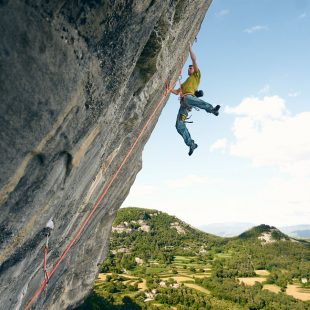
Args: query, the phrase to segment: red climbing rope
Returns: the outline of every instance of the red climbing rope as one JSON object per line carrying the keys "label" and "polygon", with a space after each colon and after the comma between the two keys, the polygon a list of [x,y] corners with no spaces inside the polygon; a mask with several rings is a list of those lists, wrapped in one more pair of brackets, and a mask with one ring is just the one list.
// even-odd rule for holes
{"label": "red climbing rope", "polygon": [[47,283],[48,283],[49,277],[49,275],[47,271],[47,264],[48,248],[48,236],[47,234],[46,244],[44,248],[44,254],[43,265],[44,277]]}
{"label": "red climbing rope", "polygon": [[[149,124],[166,97],[174,87],[177,82],[177,80],[170,88],[170,84],[165,84],[165,92],[147,121],[134,142],[130,148],[127,154],[120,165],[118,169],[113,176],[108,184],[104,188],[87,217],[82,223],[80,227],[74,235],[71,241],[50,272],[48,274],[46,267],[47,253],[48,247],[45,248],[44,263],[44,279],[39,288],[35,292],[27,304],[24,310],[28,310],[44,288],[47,286],[48,282],[51,277],[55,272],[60,264],[64,259],[73,245],[77,240],[81,234],[83,230],[91,218],[108,191],[121,170],[133,151],[135,147],[143,135],[146,129]],[[181,74],[184,63],[184,57],[181,58],[183,63],[181,68],[180,73]]]}

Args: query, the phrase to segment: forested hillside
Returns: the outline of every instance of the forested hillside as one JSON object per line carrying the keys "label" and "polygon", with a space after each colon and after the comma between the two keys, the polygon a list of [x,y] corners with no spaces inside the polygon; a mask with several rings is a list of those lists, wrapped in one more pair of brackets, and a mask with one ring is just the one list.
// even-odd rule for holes
{"label": "forested hillside", "polygon": [[108,258],[102,265],[99,277],[95,284],[93,293],[79,309],[219,309],[310,309],[310,267],[310,248],[309,243],[290,238],[274,227],[260,225],[234,238],[222,238],[207,234],[194,228],[174,217],[156,210],[132,208],[120,209],[114,222],[110,245],[110,253]]}

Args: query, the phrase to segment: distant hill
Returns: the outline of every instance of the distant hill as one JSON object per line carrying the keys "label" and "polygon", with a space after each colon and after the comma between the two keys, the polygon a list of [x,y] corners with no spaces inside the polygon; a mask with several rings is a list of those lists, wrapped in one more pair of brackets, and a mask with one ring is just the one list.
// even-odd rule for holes
{"label": "distant hill", "polygon": [[[132,208],[122,208],[118,212],[113,224],[110,244],[110,248],[113,255],[124,253],[130,253],[132,257],[138,257],[144,261],[157,260],[168,263],[177,255],[199,255],[203,253],[208,253],[209,257],[213,257],[216,253],[220,253],[238,249],[238,252],[242,252],[242,258],[245,252],[251,253],[255,247],[260,256],[265,255],[270,260],[277,256],[280,248],[285,249],[288,261],[294,257],[294,251],[305,252],[302,243],[310,244],[305,241],[301,241],[288,236],[275,227],[263,224],[258,226],[253,227],[242,233],[238,237],[225,238],[212,235],[199,230],[182,221],[176,217],[160,211],[150,209]],[[268,244],[273,246],[260,248]],[[266,268],[266,262],[262,266]],[[257,260],[262,260],[259,256]],[[240,268],[239,274],[242,273]]]}
{"label": "distant hill", "polygon": [[310,225],[304,224],[306,225],[299,225],[280,227],[280,229],[281,231],[292,237],[301,238],[310,238]]}
{"label": "distant hill", "polygon": [[[143,310],[172,309],[212,309],[216,310],[275,309],[279,310],[294,309],[310,309],[310,304],[293,298],[287,292],[288,285],[302,286],[310,300],[310,264],[310,242],[294,240],[275,227],[262,224],[248,230],[233,238],[223,238],[205,233],[168,214],[156,210],[135,208],[121,208],[115,218],[110,239],[110,251],[108,257],[101,266],[101,274],[96,282],[92,293],[79,310],[102,309],[139,309]],[[253,281],[253,285],[241,285],[248,281]],[[270,290],[280,290],[284,293],[277,294]],[[260,283],[254,284],[257,279]]]}
{"label": "distant hill", "polygon": [[278,229],[275,227],[263,224],[258,226],[257,226],[250,229],[239,235],[238,238],[243,239],[258,239],[262,241],[264,243],[270,243],[278,241],[296,241],[283,233]]}
{"label": "distant hill", "polygon": [[222,245],[224,241],[223,238],[217,237],[203,232],[189,225],[175,217],[163,212],[149,209],[133,208],[121,208],[118,212],[113,224],[111,242],[111,248],[114,254],[120,251],[127,251],[145,259],[154,259],[163,256],[163,253],[173,252],[173,255],[177,255],[178,252],[187,253],[198,253],[208,246],[210,247],[216,244]]}
{"label": "distant hill", "polygon": [[[205,225],[198,227],[203,231],[217,236],[226,237],[232,237],[237,236],[256,225],[252,223],[240,222],[225,222],[221,223],[213,223]],[[305,239],[310,238],[310,225],[305,224],[301,225],[287,226],[279,227],[278,229],[289,236],[295,238],[303,238]]]}

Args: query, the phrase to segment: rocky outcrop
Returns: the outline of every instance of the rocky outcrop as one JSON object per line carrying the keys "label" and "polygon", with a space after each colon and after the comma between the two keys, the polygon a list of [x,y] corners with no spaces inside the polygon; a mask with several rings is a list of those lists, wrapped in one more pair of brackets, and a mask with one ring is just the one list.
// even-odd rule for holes
{"label": "rocky outcrop", "polygon": [[181,225],[179,222],[173,222],[175,223],[171,223],[170,226],[171,228],[175,228],[179,234],[186,234],[186,230]]}
{"label": "rocky outcrop", "polygon": [[[164,92],[164,81],[176,79],[183,55],[187,57],[187,50],[197,33],[211,0],[118,0],[114,1],[88,0],[67,1],[63,0],[1,0],[0,5],[0,95],[0,206],[1,210],[0,229],[0,309],[23,309],[43,280],[42,262],[46,223],[52,218],[55,226],[50,238],[47,270],[55,264],[104,188],[111,179]],[[34,309],[66,309],[74,307],[89,293],[94,279],[98,272],[97,265],[106,258],[108,241],[115,213],[127,195],[136,175],[141,168],[141,153],[156,123],[161,107],[148,127],[144,135],[117,177],[91,220],[50,279],[47,292],[40,294],[33,305]]]}

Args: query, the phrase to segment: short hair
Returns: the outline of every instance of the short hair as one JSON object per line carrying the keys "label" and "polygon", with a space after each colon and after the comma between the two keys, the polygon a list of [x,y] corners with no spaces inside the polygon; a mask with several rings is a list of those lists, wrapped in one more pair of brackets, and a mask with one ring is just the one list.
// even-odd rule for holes
{"label": "short hair", "polygon": [[189,65],[189,67],[193,67],[193,65]]}

